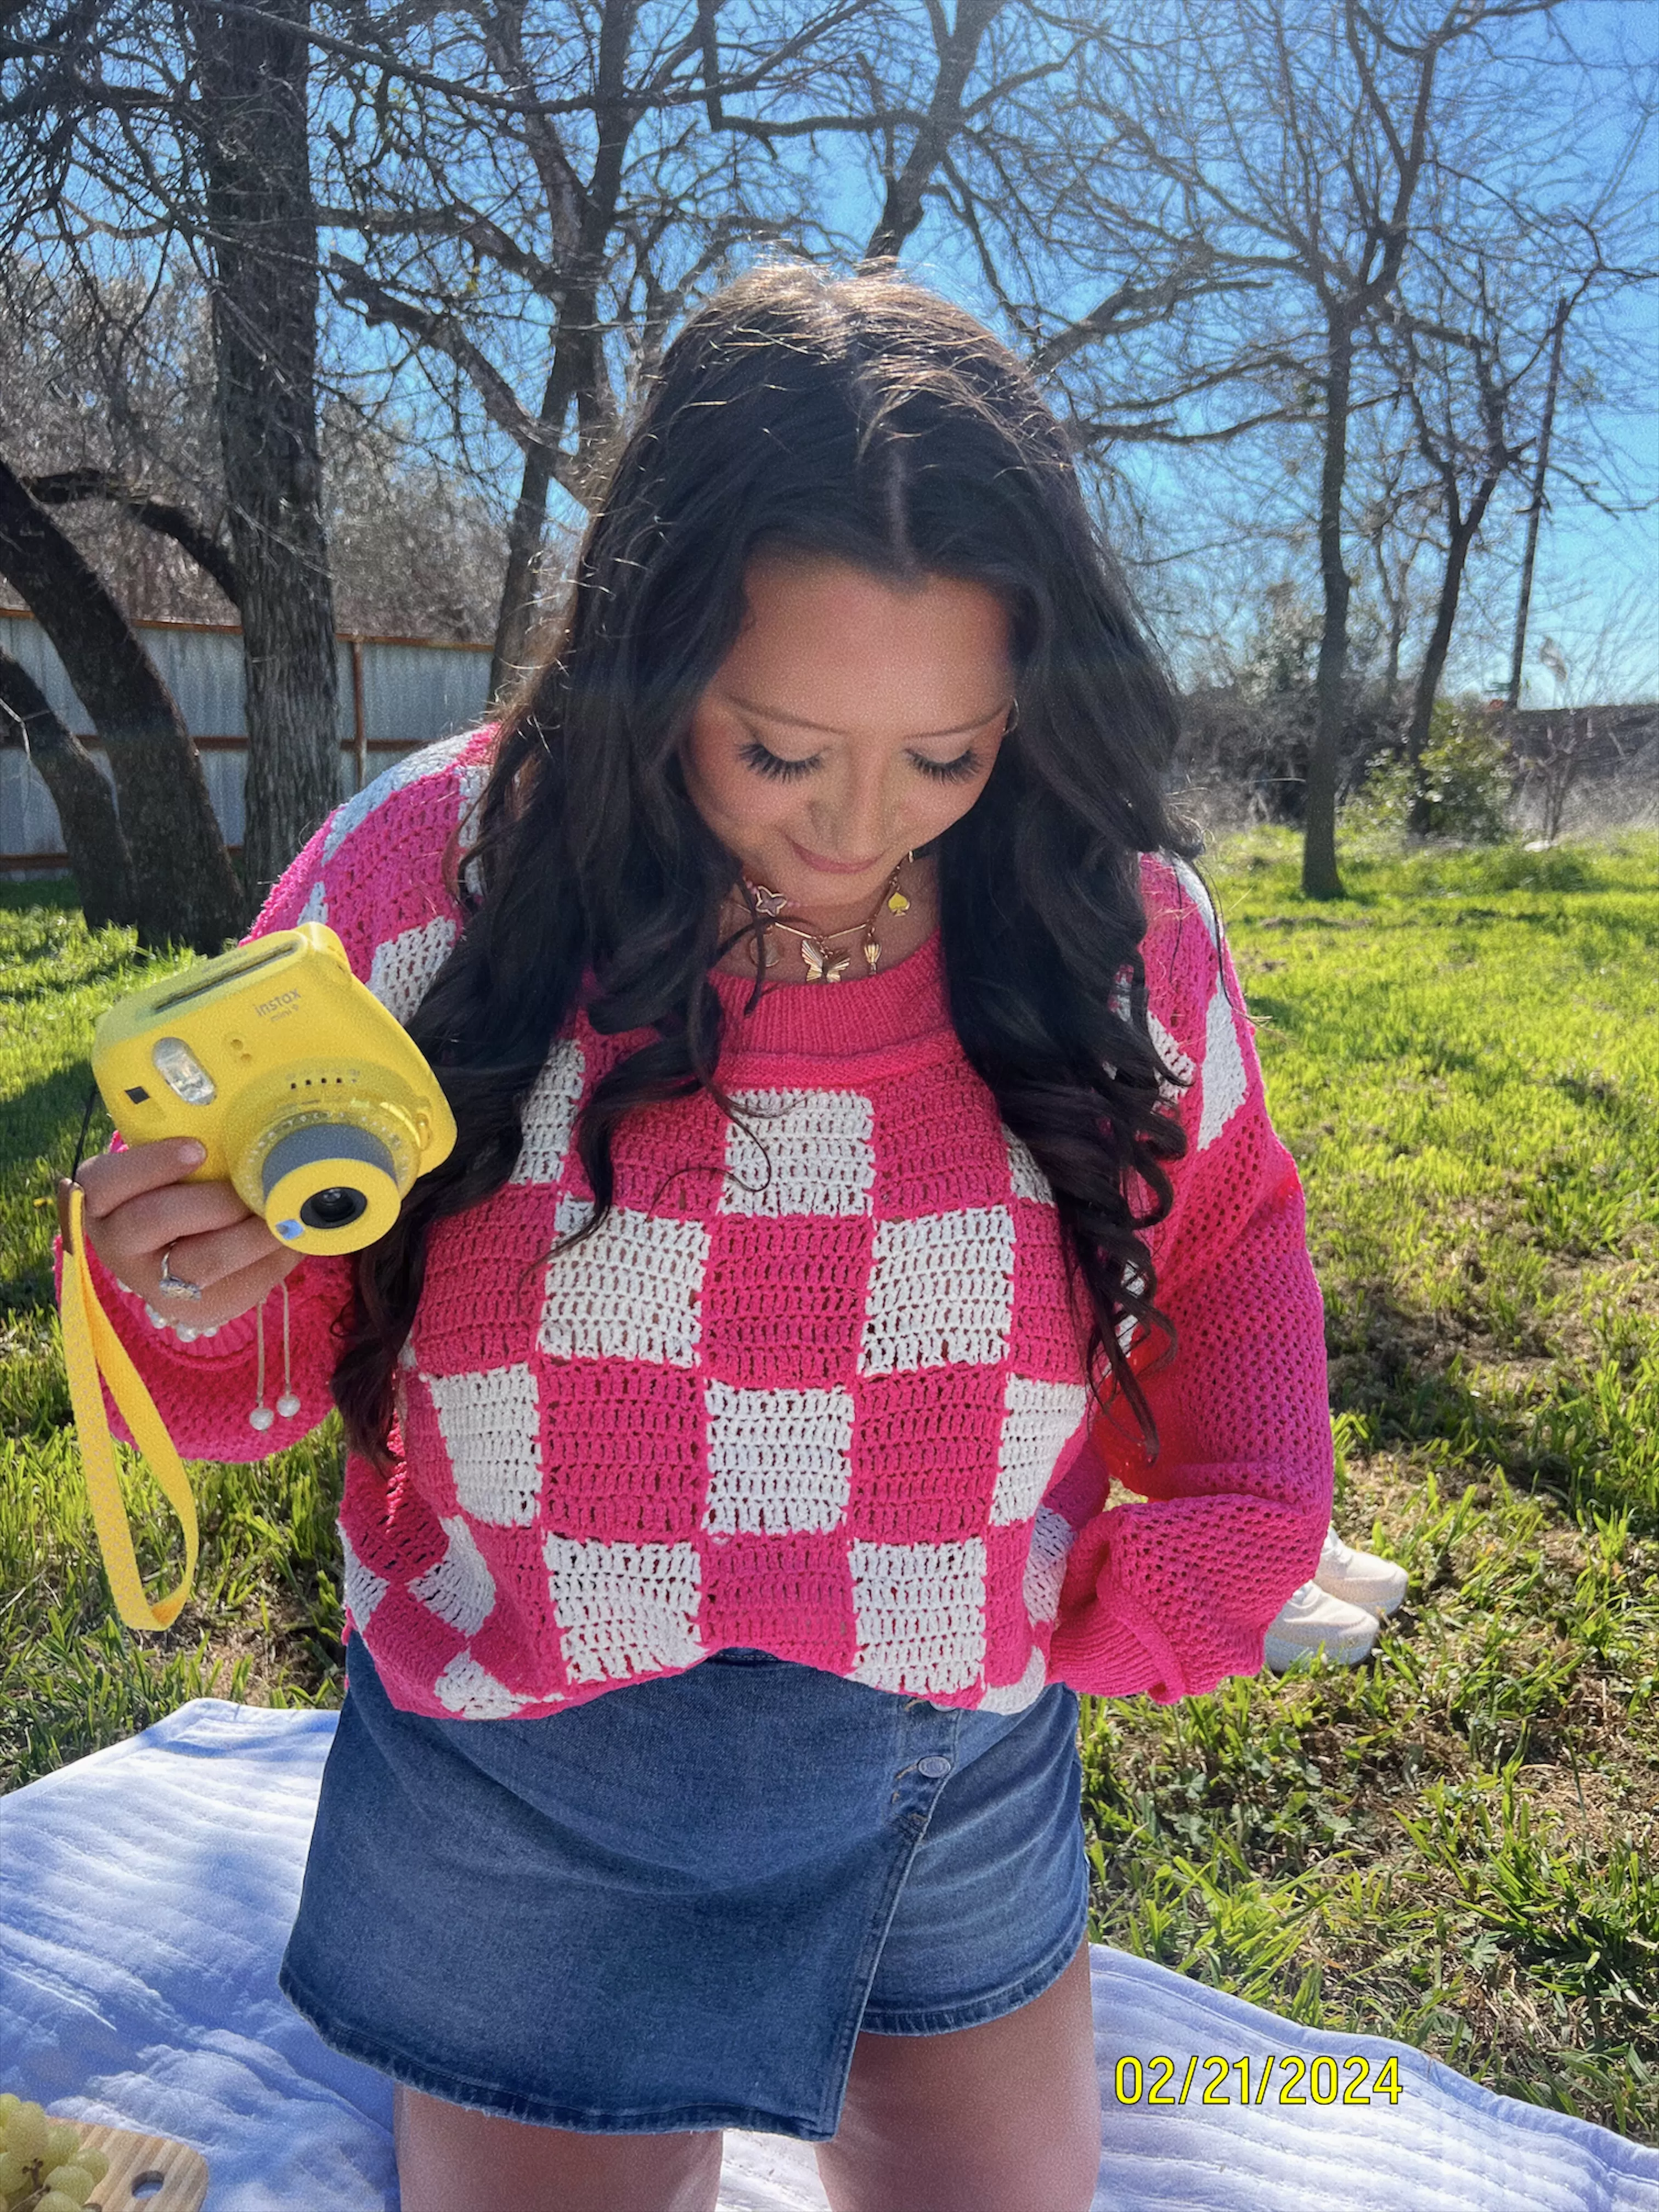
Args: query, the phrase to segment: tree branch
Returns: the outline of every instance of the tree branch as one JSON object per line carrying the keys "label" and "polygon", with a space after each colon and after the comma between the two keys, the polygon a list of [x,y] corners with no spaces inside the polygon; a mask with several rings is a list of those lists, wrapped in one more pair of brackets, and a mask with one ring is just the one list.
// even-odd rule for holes
{"label": "tree branch", "polygon": [[561,446],[562,425],[550,424],[525,408],[506,380],[468,336],[457,319],[443,309],[424,307],[396,295],[369,275],[362,264],[337,252],[329,256],[328,271],[340,296],[357,306],[368,328],[389,325],[448,358],[474,386],[489,418],[525,453],[544,448],[552,453],[555,477],[566,489],[576,491],[577,470]]}
{"label": "tree branch", "polygon": [[40,505],[50,509],[100,498],[122,508],[143,526],[173,540],[199,567],[233,605],[240,605],[240,587],[231,552],[184,507],[155,497],[111,471],[94,467],[82,467],[25,478],[26,489]]}

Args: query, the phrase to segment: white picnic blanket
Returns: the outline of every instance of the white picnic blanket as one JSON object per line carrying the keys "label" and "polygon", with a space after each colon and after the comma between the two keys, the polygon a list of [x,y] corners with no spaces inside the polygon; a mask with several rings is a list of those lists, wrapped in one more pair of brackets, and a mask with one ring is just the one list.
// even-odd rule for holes
{"label": "white picnic blanket", "polygon": [[[326,2050],[277,1993],[275,1972],[295,1906],[332,1716],[197,1700],[135,1737],[0,1799],[0,2082],[70,2116],[178,2136],[204,2152],[213,2175],[206,2212],[396,2212],[388,2083]],[[1097,1947],[1093,1956],[1097,2042],[1103,2088],[1103,2155],[1097,2212],[1659,2212],[1659,2154],[1576,2120],[1497,2096],[1405,2046],[1312,2032],[1133,1957]],[[1395,2105],[1200,2105],[1204,2057],[1249,2058],[1253,2087],[1267,2057],[1366,2056],[1372,2075],[1395,2054],[1404,2093]],[[729,2135],[720,2203],[726,2212],[824,2212],[810,2147],[779,2137]],[[1194,2053],[1201,2063],[1186,2105],[1119,2105],[1113,2090],[1120,2057],[1174,2060],[1173,2097]]]}

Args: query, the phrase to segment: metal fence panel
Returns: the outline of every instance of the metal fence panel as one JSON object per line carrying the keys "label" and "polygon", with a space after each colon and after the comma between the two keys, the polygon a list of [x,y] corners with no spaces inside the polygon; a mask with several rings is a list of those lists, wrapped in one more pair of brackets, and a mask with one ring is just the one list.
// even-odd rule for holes
{"label": "metal fence panel", "polygon": [[433,741],[476,725],[483,717],[487,702],[489,656],[484,653],[368,640],[362,645],[364,737],[369,744],[392,743],[405,746]]}
{"label": "metal fence panel", "polygon": [[21,665],[42,691],[53,711],[74,733],[84,738],[91,733],[92,724],[68,679],[57,654],[32,617],[9,614],[0,616],[0,648]]}
{"label": "metal fence panel", "polygon": [[[337,644],[341,754],[339,794],[343,799],[410,750],[477,724],[488,702],[489,651],[408,640],[341,639]],[[215,811],[228,844],[239,847],[243,836],[246,765],[242,645],[240,630],[222,628],[143,623],[134,625],[195,739]],[[64,848],[56,811],[44,782],[21,749],[0,748],[0,878],[60,872]],[[27,669],[64,725],[85,741],[93,738],[92,724],[44,633],[27,614],[0,614],[0,648]],[[100,748],[88,746],[107,778],[110,770]]]}
{"label": "metal fence panel", "polygon": [[191,736],[246,738],[240,635],[216,630],[139,628],[148,655],[169,690]]}

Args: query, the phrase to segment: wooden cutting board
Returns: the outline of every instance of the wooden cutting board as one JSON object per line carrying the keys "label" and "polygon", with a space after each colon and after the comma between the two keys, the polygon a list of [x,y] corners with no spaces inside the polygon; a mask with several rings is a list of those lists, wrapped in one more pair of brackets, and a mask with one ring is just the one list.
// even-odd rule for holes
{"label": "wooden cutting board", "polygon": [[76,2122],[83,2145],[100,2150],[110,2160],[109,2174],[95,2186],[84,2212],[201,2212],[209,2185],[209,2169],[199,2152],[176,2140],[106,2126]]}

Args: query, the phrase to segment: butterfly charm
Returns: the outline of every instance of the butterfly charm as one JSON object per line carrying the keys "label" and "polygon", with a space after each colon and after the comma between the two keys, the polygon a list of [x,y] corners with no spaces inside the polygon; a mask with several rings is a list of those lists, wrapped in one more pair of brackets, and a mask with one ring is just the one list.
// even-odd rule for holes
{"label": "butterfly charm", "polygon": [[809,982],[835,983],[842,980],[849,964],[850,954],[831,955],[827,946],[815,944],[803,938],[800,941],[801,952]]}
{"label": "butterfly charm", "polygon": [[756,915],[762,919],[777,919],[788,910],[790,902],[786,896],[759,885],[749,884],[747,887]]}

